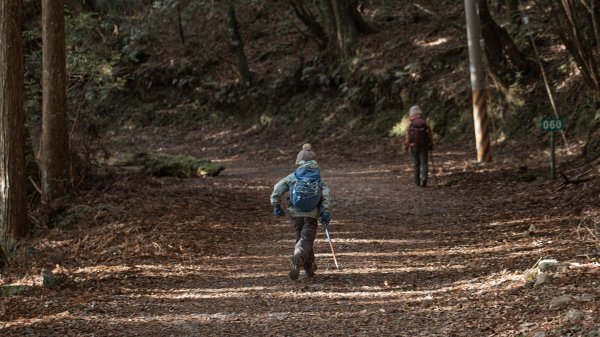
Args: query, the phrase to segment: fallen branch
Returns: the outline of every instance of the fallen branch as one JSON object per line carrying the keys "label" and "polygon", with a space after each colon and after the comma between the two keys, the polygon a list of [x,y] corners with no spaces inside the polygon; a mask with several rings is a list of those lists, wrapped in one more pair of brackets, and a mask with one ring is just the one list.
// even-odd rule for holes
{"label": "fallen branch", "polygon": [[600,157],[592,161],[579,167],[575,168],[565,171],[565,173],[572,173],[580,170],[584,170],[586,171],[579,175],[580,176],[588,172],[589,172],[595,168],[596,168],[596,166],[600,165]]}
{"label": "fallen branch", "polygon": [[36,183],[31,176],[28,176],[28,180],[30,181],[33,186],[37,191],[40,195],[43,195],[43,193],[39,186]]}
{"label": "fallen branch", "polygon": [[569,179],[565,174],[561,172],[559,174],[564,180],[563,184],[567,184],[566,185],[572,184],[576,185],[581,183],[589,181],[595,178],[594,176],[584,178],[580,178],[578,175],[578,178],[573,179]]}
{"label": "fallen branch", "polygon": [[582,183],[590,181],[597,177],[593,176],[587,177],[584,178],[580,178],[579,175],[577,178],[573,179],[568,178],[564,173],[560,172],[559,171],[559,175],[563,178],[563,181],[559,187],[552,191],[552,193],[553,193],[557,192],[565,188],[566,186],[571,185],[578,185]]}
{"label": "fallen branch", "polygon": [[[590,237],[592,241],[599,242],[600,240],[600,217],[596,214],[597,215],[588,216],[581,220],[577,227],[576,231],[578,236],[578,240],[590,239]],[[581,233],[581,231],[587,232],[587,235]]]}

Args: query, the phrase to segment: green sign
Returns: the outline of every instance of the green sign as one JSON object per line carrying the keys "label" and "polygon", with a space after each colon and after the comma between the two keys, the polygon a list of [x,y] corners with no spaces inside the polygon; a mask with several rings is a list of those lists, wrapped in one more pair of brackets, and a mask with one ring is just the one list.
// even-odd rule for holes
{"label": "green sign", "polygon": [[542,131],[560,131],[564,129],[565,125],[565,123],[563,119],[557,118],[552,118],[546,117],[541,120],[541,122],[540,126]]}

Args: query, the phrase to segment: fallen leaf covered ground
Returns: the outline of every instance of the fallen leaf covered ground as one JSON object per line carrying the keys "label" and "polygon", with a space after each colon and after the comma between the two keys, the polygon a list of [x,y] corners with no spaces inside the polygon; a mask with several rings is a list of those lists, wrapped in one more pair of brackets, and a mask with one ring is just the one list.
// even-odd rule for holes
{"label": "fallen leaf covered ground", "polygon": [[[519,159],[499,150],[494,164],[476,165],[468,152],[446,148],[436,152],[436,177],[427,188],[413,187],[408,160],[401,155],[377,157],[324,159],[321,163],[323,178],[332,189],[332,236],[340,268],[336,270],[321,226],[315,244],[318,268],[316,278],[291,281],[287,276],[294,238],[289,219],[273,217],[268,198],[274,183],[293,169],[293,154],[284,159],[270,160],[235,156],[223,162],[227,169],[217,178],[152,178],[139,173],[113,172],[79,195],[72,225],[46,230],[25,240],[11,267],[2,277],[2,283],[31,286],[24,292],[0,298],[0,336],[456,336],[590,336],[600,328],[600,259],[597,229],[600,216],[598,208],[598,179],[561,188],[561,181],[548,181],[541,158]],[[562,265],[547,284],[534,288],[531,273],[540,259],[555,258]],[[41,287],[39,274],[42,266],[49,266],[61,281],[56,287]],[[550,308],[551,300],[561,295],[571,295],[573,300],[564,307]],[[584,315],[570,319],[569,310],[577,310]]]}

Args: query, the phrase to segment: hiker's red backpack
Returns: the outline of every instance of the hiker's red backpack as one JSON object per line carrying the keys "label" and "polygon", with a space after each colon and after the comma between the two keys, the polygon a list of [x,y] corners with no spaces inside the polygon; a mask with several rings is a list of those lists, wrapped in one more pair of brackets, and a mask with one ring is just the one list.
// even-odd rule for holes
{"label": "hiker's red backpack", "polygon": [[409,128],[410,136],[410,144],[415,148],[419,149],[423,149],[428,148],[429,142],[429,130],[425,118],[420,116],[413,119],[410,124]]}

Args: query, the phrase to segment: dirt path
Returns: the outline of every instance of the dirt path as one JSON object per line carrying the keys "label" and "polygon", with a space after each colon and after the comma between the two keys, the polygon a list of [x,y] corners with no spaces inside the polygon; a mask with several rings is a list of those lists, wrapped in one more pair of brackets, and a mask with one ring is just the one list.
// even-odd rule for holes
{"label": "dirt path", "polygon": [[[595,317],[583,324],[584,328],[599,324],[596,305],[598,285],[591,280],[598,277],[597,258],[576,257],[589,251],[586,245],[573,247],[573,225],[581,220],[571,210],[558,207],[563,201],[534,195],[531,185],[504,179],[497,173],[464,176],[453,166],[451,154],[438,160],[445,169],[441,187],[413,188],[407,166],[380,162],[323,164],[323,176],[331,188],[333,201],[332,230],[340,271],[335,268],[321,227],[316,244],[318,269],[315,280],[307,280],[302,273],[298,282],[287,279],[289,260],[294,245],[290,221],[272,217],[268,199],[273,184],[292,168],[288,167],[267,167],[264,163],[232,162],[221,177],[214,179],[150,179],[136,176],[116,181],[110,190],[90,192],[83,200],[88,207],[81,217],[88,220],[85,226],[67,230],[55,230],[35,248],[48,256],[46,262],[64,261],[54,270],[64,279],[61,285],[50,290],[37,286],[23,294],[0,299],[0,335],[5,336],[318,336],[513,336],[541,331],[565,331],[564,310],[547,308],[551,299],[567,291],[574,296],[592,295],[593,301],[578,301],[573,306]],[[534,288],[522,275],[544,256],[580,264],[545,288]],[[25,283],[39,282],[34,276],[20,280]],[[538,228],[529,235],[524,235],[532,224]]]}

